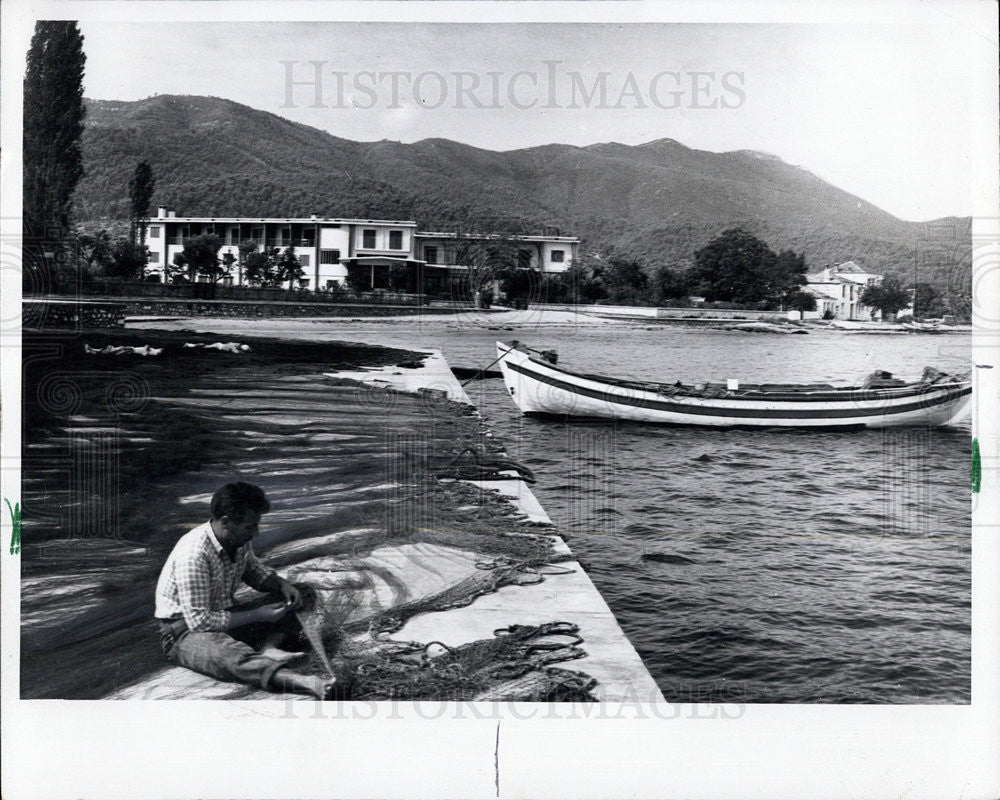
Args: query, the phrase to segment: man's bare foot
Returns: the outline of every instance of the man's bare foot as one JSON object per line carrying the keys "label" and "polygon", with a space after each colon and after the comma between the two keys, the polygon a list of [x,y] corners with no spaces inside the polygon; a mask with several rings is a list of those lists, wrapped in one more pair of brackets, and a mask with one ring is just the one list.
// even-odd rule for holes
{"label": "man's bare foot", "polygon": [[318,699],[323,700],[332,700],[336,698],[338,689],[339,688],[335,678],[331,678],[327,680],[321,680],[319,690],[317,694]]}
{"label": "man's bare foot", "polygon": [[335,678],[326,678],[298,673],[283,667],[275,671],[270,683],[270,688],[277,691],[293,692],[311,695],[320,700],[348,700],[351,684],[350,678],[345,682],[340,682]]}

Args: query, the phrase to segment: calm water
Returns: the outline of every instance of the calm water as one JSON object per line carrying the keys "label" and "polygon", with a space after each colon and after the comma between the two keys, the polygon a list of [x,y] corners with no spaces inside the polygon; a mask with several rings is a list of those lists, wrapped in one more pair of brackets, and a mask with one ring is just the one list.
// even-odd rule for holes
{"label": "calm water", "polygon": [[[970,428],[857,432],[713,431],[619,423],[568,423],[521,417],[497,379],[469,384],[470,395],[515,459],[533,468],[539,479],[533,490],[581,559],[669,701],[937,703],[970,701]],[[439,347],[453,366],[483,367],[495,357],[494,340],[517,338],[539,348],[556,348],[564,365],[617,376],[651,380],[854,381],[880,367],[905,378],[918,376],[925,365],[964,371],[969,368],[969,336],[879,336],[815,333],[805,336],[747,334],[679,328],[521,328],[501,331],[442,324],[324,325],[323,337],[414,347]]]}
{"label": "calm water", "polygon": [[[476,393],[478,405],[512,447],[512,454],[541,476],[535,492],[556,523],[573,535],[570,541],[668,699],[743,699],[750,702],[967,702],[970,695],[970,561],[969,428],[831,433],[775,431],[712,431],[627,424],[569,424],[518,417],[498,380]],[[638,378],[814,380],[851,379],[881,367],[903,376],[918,374],[925,364],[968,370],[968,337],[881,337],[848,335],[768,336],[662,329],[629,332],[624,342],[603,332],[537,337],[537,344],[558,349],[565,364],[590,364],[595,371]]]}

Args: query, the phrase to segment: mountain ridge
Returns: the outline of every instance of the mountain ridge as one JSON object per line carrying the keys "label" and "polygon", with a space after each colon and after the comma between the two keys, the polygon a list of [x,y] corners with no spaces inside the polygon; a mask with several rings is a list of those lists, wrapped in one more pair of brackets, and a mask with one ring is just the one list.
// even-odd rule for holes
{"label": "mountain ridge", "polygon": [[83,141],[85,176],[76,192],[76,219],[91,225],[128,216],[127,184],[138,160],[149,160],[158,181],[153,205],[168,205],[182,215],[255,216],[325,215],[416,219],[421,226],[435,229],[490,225],[537,231],[553,229],[580,236],[587,251],[640,259],[650,266],[688,266],[696,250],[729,227],[745,226],[775,249],[791,248],[806,255],[810,268],[852,260],[874,271],[910,275],[914,253],[931,226],[949,223],[965,237],[968,217],[920,223],[905,221],[772,154],[747,149],[715,153],[663,138],[636,145],[608,142],[580,146],[554,143],[499,152],[435,136],[407,144],[393,140],[355,141],[223,98],[180,95],[158,95],[138,101],[86,100],[88,112]]}

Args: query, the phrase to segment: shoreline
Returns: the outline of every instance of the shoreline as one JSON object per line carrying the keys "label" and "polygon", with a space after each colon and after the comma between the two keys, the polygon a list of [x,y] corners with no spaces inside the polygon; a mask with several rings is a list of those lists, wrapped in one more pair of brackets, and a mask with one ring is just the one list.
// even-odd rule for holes
{"label": "shoreline", "polygon": [[[444,324],[449,327],[480,327],[490,330],[503,330],[509,326],[570,327],[611,327],[621,329],[671,327],[753,332],[773,332],[782,333],[796,330],[808,332],[887,334],[919,333],[934,334],[970,333],[973,325],[941,326],[937,328],[916,329],[893,323],[834,320],[778,321],[768,317],[760,320],[739,318],[671,317],[608,315],[582,307],[577,310],[538,308],[519,310],[498,308],[457,310],[447,314],[439,313],[392,315],[301,316],[291,320],[285,318],[253,319],[254,324],[274,323],[281,325],[308,323],[320,325],[356,324],[380,326],[398,324]],[[195,321],[200,320],[229,323],[248,322],[251,318],[223,317],[208,315],[126,315],[126,326],[159,322],[174,323],[183,320]]]}

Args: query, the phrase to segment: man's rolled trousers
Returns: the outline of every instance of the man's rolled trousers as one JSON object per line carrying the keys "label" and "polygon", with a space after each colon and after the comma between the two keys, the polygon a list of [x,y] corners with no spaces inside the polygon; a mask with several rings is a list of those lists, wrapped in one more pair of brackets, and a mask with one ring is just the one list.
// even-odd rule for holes
{"label": "man's rolled trousers", "polygon": [[[273,623],[254,622],[224,631],[192,631],[183,615],[169,619],[157,619],[160,631],[160,646],[167,658],[178,665],[221,680],[232,681],[269,688],[271,678],[277,669],[288,665],[293,660],[287,656],[276,658],[277,652],[273,647],[280,643],[286,648],[297,650],[302,643],[302,630],[296,615],[290,613]],[[225,609],[229,614],[254,609],[281,600],[276,587],[266,586],[269,595],[247,602],[236,604]]]}

